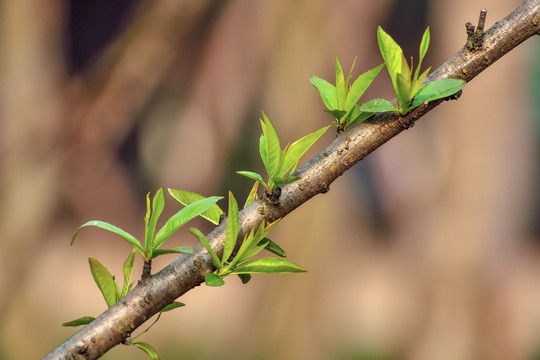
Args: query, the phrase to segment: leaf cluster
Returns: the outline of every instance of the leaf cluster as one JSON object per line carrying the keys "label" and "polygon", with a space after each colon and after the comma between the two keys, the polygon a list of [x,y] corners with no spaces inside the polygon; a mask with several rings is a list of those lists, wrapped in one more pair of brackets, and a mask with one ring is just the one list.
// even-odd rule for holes
{"label": "leaf cluster", "polygon": [[396,96],[398,106],[396,109],[389,100],[381,99],[374,99],[367,102],[360,106],[360,110],[370,112],[380,112],[391,111],[399,113],[403,115],[409,112],[423,103],[443,98],[449,97],[459,91],[465,86],[466,82],[458,79],[446,79],[436,80],[422,86],[431,68],[429,66],[424,72],[420,73],[423,60],[427,52],[430,41],[430,34],[429,27],[425,30],[420,44],[418,64],[413,74],[413,61],[412,56],[410,66],[406,59],[400,46],[379,26],[377,31],[378,45],[392,83],[393,88]]}
{"label": "leaf cluster", "polygon": [[[229,192],[228,217],[224,249],[221,258],[218,255],[212,248],[205,236],[198,230],[190,227],[189,231],[197,237],[199,241],[209,253],[216,269],[216,271],[209,273],[205,276],[205,281],[208,286],[221,286],[225,283],[223,278],[230,275],[238,275],[243,283],[247,283],[251,278],[251,274],[274,273],[288,273],[305,272],[306,270],[299,266],[287,260],[283,259],[286,255],[285,251],[278,245],[266,237],[279,220],[267,225],[263,220],[255,232],[253,228],[249,234],[245,236],[238,250],[234,256],[233,255],[240,229],[239,220],[239,211],[237,201],[231,192]],[[282,258],[269,257],[253,258],[263,250],[266,250]]]}
{"label": "leaf cluster", "polygon": [[348,127],[357,122],[361,122],[373,114],[369,112],[362,111],[358,102],[362,96],[381,70],[384,64],[378,66],[362,74],[350,85],[349,84],[352,77],[352,72],[356,62],[356,57],[353,63],[347,77],[344,77],[343,69],[337,56],[335,56],[335,78],[336,84],[334,85],[323,79],[316,76],[311,76],[310,81],[313,86],[318,90],[324,103],[327,108],[325,111],[337,119],[331,123],[338,128],[338,133],[348,129]]}
{"label": "leaf cluster", "polygon": [[282,151],[279,138],[275,129],[267,115],[263,111],[263,117],[264,121],[260,120],[263,133],[259,140],[259,152],[265,168],[267,172],[267,182],[265,182],[259,173],[248,171],[237,171],[238,174],[245,176],[263,185],[266,189],[266,193],[270,195],[276,187],[296,181],[300,177],[288,176],[298,168],[299,160],[320,137],[327,131],[328,127],[323,128],[287,145]]}

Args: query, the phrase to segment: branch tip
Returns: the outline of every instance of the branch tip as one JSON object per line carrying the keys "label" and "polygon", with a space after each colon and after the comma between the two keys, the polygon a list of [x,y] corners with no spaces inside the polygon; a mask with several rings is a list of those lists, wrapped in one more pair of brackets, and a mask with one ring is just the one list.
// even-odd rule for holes
{"label": "branch tip", "polygon": [[483,42],[483,38],[485,22],[487,14],[487,10],[483,8],[480,12],[478,23],[476,30],[473,24],[469,22],[465,24],[467,36],[466,47],[469,51],[476,51],[482,48]]}

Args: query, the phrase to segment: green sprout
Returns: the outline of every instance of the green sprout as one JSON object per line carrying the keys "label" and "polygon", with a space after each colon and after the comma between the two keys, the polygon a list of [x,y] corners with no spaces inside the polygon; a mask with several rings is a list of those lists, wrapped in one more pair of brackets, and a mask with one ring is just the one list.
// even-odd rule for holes
{"label": "green sprout", "polygon": [[[202,214],[207,214],[215,210],[215,203],[223,197],[215,196],[207,198],[203,198],[190,204],[179,211],[167,220],[161,229],[156,233],[157,222],[164,208],[165,203],[163,189],[160,188],[156,193],[151,202],[148,194],[146,198],[147,211],[145,218],[145,230],[144,247],[137,238],[123,230],[113,225],[103,221],[95,220],[90,221],[82,225],[77,229],[72,238],[71,245],[74,242],[79,232],[83,227],[94,226],[115,233],[135,248],[143,258],[145,263],[145,270],[143,270],[143,278],[148,277],[150,273],[151,260],[159,255],[175,253],[184,253],[188,254],[192,253],[191,247],[179,247],[167,249],[161,249],[161,247],[175,232],[192,219]],[[168,189],[173,197],[177,190]]]}
{"label": "green sprout", "polygon": [[431,67],[427,68],[421,75],[420,73],[422,62],[428,50],[430,39],[430,35],[429,26],[424,32],[419,50],[419,62],[413,75],[413,62],[412,57],[410,67],[400,46],[379,26],[377,32],[378,43],[380,51],[386,65],[393,86],[397,101],[398,106],[396,109],[389,100],[381,99],[374,99],[367,102],[360,106],[360,111],[375,112],[393,111],[404,115],[417,107],[423,103],[451,96],[458,92],[466,85],[465,81],[458,79],[441,79],[422,85],[428,74]]}
{"label": "green sprout", "polygon": [[348,129],[348,127],[355,123],[360,122],[372,115],[372,112],[367,112],[360,110],[360,106],[357,104],[361,97],[379,73],[384,65],[383,64],[366,72],[361,75],[349,86],[356,60],[356,57],[347,76],[345,79],[342,67],[337,56],[335,56],[335,73],[336,85],[333,85],[327,81],[316,76],[311,76],[310,81],[314,87],[318,90],[324,103],[327,108],[326,112],[333,116],[336,120],[331,123],[338,128],[338,134]]}
{"label": "green sprout", "polygon": [[325,133],[329,126],[307,135],[291,144],[288,144],[282,151],[279,138],[275,129],[266,114],[263,112],[264,121],[260,120],[263,133],[260,138],[259,147],[260,155],[262,159],[268,175],[268,180],[266,183],[260,174],[249,171],[237,171],[238,174],[245,176],[262,184],[266,189],[266,194],[271,195],[275,188],[278,186],[294,182],[300,177],[288,176],[297,169],[299,160],[320,137]]}
{"label": "green sprout", "polygon": [[[100,291],[108,307],[109,308],[115,304],[129,292],[132,288],[134,283],[130,282],[136,251],[136,249],[133,249],[123,265],[123,286],[121,287],[118,285],[114,277],[105,266],[100,263],[97,259],[89,258],[89,263],[92,276]],[[138,337],[145,333],[159,320],[162,313],[186,305],[175,301],[162,309],[159,313],[155,321],[145,330],[138,335],[129,339],[125,344],[135,346],[143,351],[153,359],[158,359],[157,351],[149,344],[144,342],[135,341]],[[89,316],[84,316],[80,318],[61,324],[66,327],[75,327],[87,325],[95,319],[95,317]]]}
{"label": "green sprout", "polygon": [[[208,286],[220,286],[225,283],[223,278],[230,275],[238,275],[243,283],[247,283],[251,278],[251,274],[274,273],[290,273],[305,272],[306,270],[299,266],[287,260],[283,259],[286,255],[285,251],[275,243],[266,237],[279,220],[267,225],[263,220],[255,232],[253,228],[250,233],[245,236],[236,254],[232,257],[240,229],[238,203],[230,191],[229,196],[228,219],[226,229],[226,236],[223,253],[221,259],[212,248],[205,236],[198,230],[194,228],[189,229],[197,238],[210,255],[216,269],[216,271],[209,273],[205,276],[205,281]],[[267,250],[281,257],[282,258],[268,257],[257,258],[252,259],[263,250]]]}

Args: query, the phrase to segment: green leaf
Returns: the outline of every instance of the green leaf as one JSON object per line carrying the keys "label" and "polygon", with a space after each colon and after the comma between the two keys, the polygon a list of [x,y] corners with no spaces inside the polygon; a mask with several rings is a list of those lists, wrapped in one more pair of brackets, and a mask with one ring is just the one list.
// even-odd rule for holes
{"label": "green leaf", "polygon": [[258,193],[258,186],[260,182],[258,181],[256,181],[253,186],[248,196],[244,205],[244,208],[248,207],[251,203],[257,199]]}
{"label": "green leaf", "polygon": [[337,109],[336,87],[327,81],[323,79],[316,76],[311,76],[310,79],[311,84],[319,91],[322,100],[325,105],[329,110],[333,110]]}
{"label": "green leaf", "polygon": [[341,110],[323,110],[326,112],[331,115],[339,121],[343,116],[347,114],[347,111]]}
{"label": "green leaf", "polygon": [[412,100],[412,96],[415,94],[411,94],[410,89],[411,85],[410,80],[410,76],[399,73],[396,78],[396,85],[397,83],[396,94],[398,104],[402,114],[405,114]]}
{"label": "green leaf", "polygon": [[247,261],[238,265],[230,274],[240,274],[267,273],[291,273],[306,272],[307,270],[287,260],[283,259],[270,257],[266,257]]}
{"label": "green leaf", "polygon": [[372,69],[367,71],[361,75],[354,81],[349,90],[345,103],[344,109],[348,111],[357,103],[379,73],[384,66],[384,63]]}
{"label": "green leaf", "polygon": [[166,249],[157,249],[153,251],[152,258],[154,258],[161,255],[168,254],[175,254],[179,253],[186,254],[193,254],[193,251],[191,247],[174,247],[176,248]]}
{"label": "green leaf", "polygon": [[330,126],[327,126],[305,136],[291,144],[284,155],[283,160],[280,165],[280,167],[276,174],[279,177],[284,177],[288,172],[300,159],[323,134],[327,131]]}
{"label": "green leaf", "polygon": [[265,250],[266,250],[278,256],[282,257],[286,257],[286,252],[276,243],[269,239],[265,237],[257,244],[260,246],[267,244],[265,248]]}
{"label": "green leaf", "polygon": [[147,213],[145,219],[145,251],[148,258],[152,258],[153,243],[156,225],[159,218],[164,208],[165,203],[163,191],[161,187],[156,193],[153,198],[152,203],[152,210],[150,213],[149,210],[148,201],[149,195],[147,195]]}
{"label": "green leaf", "polygon": [[162,244],[180,228],[188,222],[208,209],[223,197],[213,196],[195,202],[183,208],[170,218],[166,222],[156,235],[154,241],[154,251],[159,248]]}
{"label": "green leaf", "polygon": [[133,345],[140,349],[148,355],[153,359],[155,360],[159,360],[159,356],[157,352],[152,346],[147,343],[143,342],[135,342],[131,344]]}
{"label": "green leaf", "polygon": [[225,284],[225,281],[215,273],[208,273],[205,277],[205,283],[209,286],[221,286]]}
{"label": "green leaf", "polygon": [[177,308],[185,306],[185,304],[183,303],[174,301],[174,302],[164,307],[160,312],[161,313],[167,312]]}
{"label": "green leaf", "polygon": [[134,248],[124,263],[123,268],[123,286],[119,296],[119,298],[125,297],[124,296],[129,292],[130,288],[130,283],[133,265],[134,265],[134,259],[136,251]]}
{"label": "green leaf", "polygon": [[337,106],[340,110],[345,108],[345,102],[347,94],[347,90],[346,86],[342,67],[339,61],[337,56],[335,56],[335,70],[336,90]]}
{"label": "green leaf", "polygon": [[274,181],[274,186],[279,186],[291,183],[296,181],[300,179],[300,177],[276,177],[272,180]]}
{"label": "green leaf", "polygon": [[112,306],[117,302],[117,294],[116,285],[113,277],[106,267],[102,265],[99,261],[93,258],[89,258],[89,263],[92,275],[107,304],[108,308]]}
{"label": "green leaf", "polygon": [[380,25],[377,30],[377,36],[380,52],[386,65],[387,70],[391,79],[394,89],[398,88],[397,87],[397,82],[396,78],[398,73],[402,72],[402,62],[404,58],[402,49],[382,28]]}
{"label": "green leaf", "polygon": [[95,320],[95,317],[87,316],[83,316],[83,317],[67,322],[63,323],[62,326],[67,327],[76,327],[86,325],[90,323],[94,320]]}
{"label": "green leaf", "polygon": [[421,68],[422,62],[426,54],[429,47],[430,41],[430,31],[429,27],[427,27],[423,35],[420,46],[419,51],[419,60],[414,77],[414,79],[418,79]]}
{"label": "green leaf", "polygon": [[237,174],[247,177],[257,182],[259,182],[264,185],[262,186],[268,187],[268,186],[263,180],[261,175],[257,173],[249,171],[237,171]]}
{"label": "green leaf", "polygon": [[237,202],[233,194],[229,190],[228,215],[226,229],[226,235],[222,259],[222,263],[224,263],[228,260],[232,253],[236,244],[240,226],[239,223],[239,211]]}
{"label": "green leaf", "polygon": [[416,95],[421,87],[423,82],[431,69],[431,67],[430,67],[424,71],[421,75],[412,82],[411,88],[410,90],[411,94],[412,94]]}
{"label": "green leaf", "polygon": [[[197,201],[205,199],[205,197],[201,195],[196,193],[178,189],[169,189],[168,190],[171,196],[180,203],[185,206],[189,205]],[[214,224],[218,225],[220,220],[220,216],[224,213],[216,203],[207,210],[200,214],[200,216]]]}
{"label": "green leaf", "polygon": [[355,104],[349,113],[344,124],[344,130],[346,130],[352,125],[356,123],[361,122],[365,120],[371,116],[373,114],[370,112],[362,112],[359,105]]}
{"label": "green leaf", "polygon": [[142,246],[138,240],[133,236],[125,231],[113,225],[103,221],[96,220],[92,220],[80,226],[76,231],[72,237],[71,246],[74,241],[80,230],[84,227],[90,226],[94,226],[114,233],[121,237],[131,245],[138,250],[141,255],[144,256],[144,250]]}
{"label": "green leaf", "polygon": [[251,275],[249,274],[237,274],[238,278],[239,277],[243,284],[247,284],[251,279]]}
{"label": "green leaf", "polygon": [[447,97],[452,95],[464,88],[466,82],[462,80],[458,79],[443,79],[439,80],[436,80],[425,85],[420,89],[411,107],[414,108],[427,101],[427,102]]}
{"label": "green leaf", "polygon": [[360,106],[360,110],[367,112],[373,113],[378,112],[384,112],[388,111],[399,112],[399,110],[394,107],[390,101],[383,99],[373,99],[365,103]]}
{"label": "green leaf", "polygon": [[214,250],[212,248],[209,243],[204,234],[201,233],[198,229],[194,228],[190,228],[188,231],[195,235],[197,237],[199,241],[208,252],[213,260],[214,266],[218,269],[222,267],[222,265],[221,261]]}
{"label": "green leaf", "polygon": [[264,148],[266,153],[267,159],[267,163],[265,163],[266,168],[270,179],[274,177],[279,167],[281,152],[280,142],[277,134],[271,122],[263,111],[264,124],[261,119],[261,123],[263,131],[264,143]]}

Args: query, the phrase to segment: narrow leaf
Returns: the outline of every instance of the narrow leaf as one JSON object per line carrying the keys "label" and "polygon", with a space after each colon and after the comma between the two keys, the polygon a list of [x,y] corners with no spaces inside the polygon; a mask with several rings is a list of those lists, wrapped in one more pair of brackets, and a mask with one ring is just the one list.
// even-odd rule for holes
{"label": "narrow leaf", "polygon": [[164,307],[160,312],[161,313],[167,312],[177,308],[185,306],[185,304],[183,303],[174,301],[174,302]]}
{"label": "narrow leaf", "polygon": [[265,165],[270,179],[274,177],[275,174],[279,167],[281,152],[280,142],[277,134],[271,122],[264,112],[263,113],[264,122],[263,131],[265,145],[265,149],[267,156],[267,162]]}
{"label": "narrow leaf", "polygon": [[348,111],[357,103],[379,73],[385,65],[383,64],[372,69],[367,71],[358,77],[353,83],[351,87],[348,92],[345,104],[344,109]]}
{"label": "narrow leaf", "polygon": [[291,144],[286,151],[279,169],[276,174],[279,177],[284,177],[288,172],[300,159],[323,134],[327,131],[330,126],[327,126],[305,136]]}
{"label": "narrow leaf", "polygon": [[428,26],[425,31],[422,38],[419,50],[419,61],[416,70],[415,74],[414,79],[418,79],[421,68],[422,62],[426,54],[429,47],[430,41],[430,30],[429,26]]}
{"label": "narrow leaf", "polygon": [[216,274],[212,273],[210,273],[205,276],[205,281],[206,285],[215,287],[217,286],[221,286],[225,284],[225,281],[220,277]]}
{"label": "narrow leaf", "polygon": [[300,177],[276,177],[273,179],[274,181],[275,186],[279,186],[291,183],[296,181],[300,179]]}
{"label": "narrow leaf", "polygon": [[258,244],[259,246],[267,244],[265,248],[265,250],[266,250],[272,253],[281,257],[286,257],[286,252],[276,243],[269,239],[265,237]]}
{"label": "narrow leaf", "polygon": [[166,222],[156,235],[154,241],[154,250],[158,249],[162,244],[180,228],[188,222],[211,207],[213,205],[223,197],[213,196],[195,202],[183,208],[170,218]]}
{"label": "narrow leaf", "polygon": [[431,67],[430,67],[424,71],[421,75],[412,82],[410,93],[416,95],[421,87],[423,82],[431,69]]}
{"label": "narrow leaf", "polygon": [[153,251],[152,258],[154,258],[161,255],[168,254],[175,254],[179,253],[186,254],[193,254],[193,251],[191,247],[174,247],[176,248],[166,249],[157,249]]}
{"label": "narrow leaf", "polygon": [[408,106],[411,104],[412,98],[415,94],[411,94],[411,88],[410,76],[407,74],[398,73],[396,77],[396,85],[397,83],[396,94],[398,104],[402,114],[406,114]]}
{"label": "narrow leaf", "polygon": [[335,56],[335,71],[336,89],[336,93],[337,103],[338,109],[345,109],[345,103],[347,92],[347,88],[346,88],[344,76],[342,67],[339,61],[337,56]]}
{"label": "narrow leaf", "polygon": [[130,287],[130,283],[133,265],[134,265],[134,259],[136,251],[137,250],[133,249],[123,265],[123,286],[119,297],[121,298],[125,296],[129,291]]}
{"label": "narrow leaf", "polygon": [[159,360],[159,356],[157,352],[150,344],[143,342],[135,342],[131,344],[133,345],[140,349],[148,355],[153,359],[155,360]]}
{"label": "narrow leaf", "polygon": [[305,272],[308,271],[298,265],[284,259],[278,258],[266,257],[247,261],[237,266],[231,274],[254,273],[290,273]]}
{"label": "narrow leaf", "polygon": [[310,81],[311,83],[319,92],[323,102],[329,110],[333,110],[337,109],[336,87],[327,81],[323,79],[316,76],[311,76]]}
{"label": "narrow leaf", "polygon": [[386,65],[387,70],[391,79],[394,89],[396,89],[397,85],[397,74],[402,71],[402,66],[403,52],[400,46],[379,26],[377,30],[377,36],[380,52]]}
{"label": "narrow leaf", "polygon": [[360,110],[366,112],[372,113],[379,112],[384,112],[388,111],[399,112],[399,110],[394,107],[390,101],[383,99],[373,99],[365,103],[360,106]]}
{"label": "narrow leaf", "polygon": [[360,109],[360,105],[355,104],[349,113],[346,119],[344,126],[344,130],[346,130],[352,125],[358,122],[361,122],[365,120],[371,116],[373,114],[370,112],[362,112]]}
{"label": "narrow leaf", "polygon": [[63,323],[62,326],[67,327],[76,327],[86,325],[90,323],[94,320],[95,320],[95,317],[87,316],[83,316],[83,317],[67,322]]}
{"label": "narrow leaf", "polygon": [[204,234],[201,233],[198,229],[194,228],[189,228],[191,229],[187,230],[197,237],[199,241],[208,252],[213,260],[214,266],[218,269],[222,267],[222,265],[221,261],[215,252],[210,245]]}
{"label": "narrow leaf", "polygon": [[[201,195],[196,193],[178,189],[172,189],[168,189],[170,195],[176,200],[180,203],[185,206],[189,205],[197,201],[205,199],[205,197]],[[200,214],[200,216],[214,224],[217,225],[219,224],[220,216],[224,213],[216,203],[207,210]]]}
{"label": "narrow leaf", "polygon": [[244,208],[248,207],[251,203],[257,199],[258,193],[258,186],[260,182],[258,181],[256,181],[253,186],[248,196],[244,205]]}
{"label": "narrow leaf", "polygon": [[156,193],[153,198],[152,203],[152,208],[150,220],[145,228],[145,248],[147,256],[151,258],[151,255],[153,247],[153,240],[155,232],[156,225],[159,218],[164,208],[165,203],[163,191],[161,187]]}
{"label": "narrow leaf", "polygon": [[138,250],[141,255],[144,256],[144,250],[142,246],[138,240],[133,236],[125,231],[113,225],[103,221],[96,220],[92,220],[80,226],[76,231],[72,237],[71,245],[74,242],[76,237],[81,229],[88,226],[93,226],[115,233],[121,237],[131,245]]}
{"label": "narrow leaf", "polygon": [[267,187],[266,183],[263,180],[261,175],[257,173],[249,171],[237,171],[237,174],[247,177],[257,182],[259,182],[265,186],[266,187]]}
{"label": "narrow leaf", "polygon": [[224,263],[228,260],[232,253],[236,244],[237,239],[239,231],[239,211],[237,202],[233,194],[229,190],[228,216],[226,230],[226,235],[222,259],[222,263]]}
{"label": "narrow leaf", "polygon": [[106,302],[109,308],[117,302],[117,298],[116,285],[113,277],[106,267],[102,265],[99,261],[93,258],[89,258],[89,262],[91,273],[94,279]]}
{"label": "narrow leaf", "polygon": [[425,85],[420,89],[411,107],[413,108],[418,106],[424,102],[431,101],[447,97],[452,95],[464,88],[466,82],[462,80],[456,79],[442,79],[440,80],[436,80]]}

